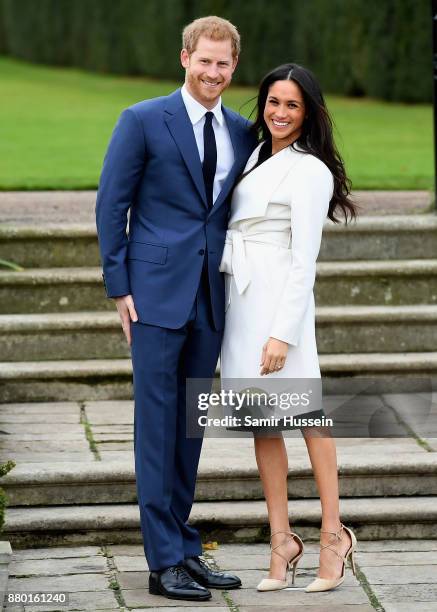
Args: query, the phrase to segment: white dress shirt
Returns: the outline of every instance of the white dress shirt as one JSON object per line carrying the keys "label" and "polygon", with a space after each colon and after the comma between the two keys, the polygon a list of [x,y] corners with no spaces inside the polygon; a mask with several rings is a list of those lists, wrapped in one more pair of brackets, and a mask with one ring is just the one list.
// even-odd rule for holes
{"label": "white dress shirt", "polygon": [[[221,96],[216,105],[211,111],[214,115],[212,123],[215,136],[217,152],[217,163],[215,176],[213,186],[213,203],[217,199],[226,178],[233,165],[235,157],[226,121],[221,108]],[[203,162],[204,152],[203,131],[205,120],[205,114],[209,110],[199,103],[188,91],[185,84],[181,89],[182,96],[190,120],[192,124],[201,162]]]}

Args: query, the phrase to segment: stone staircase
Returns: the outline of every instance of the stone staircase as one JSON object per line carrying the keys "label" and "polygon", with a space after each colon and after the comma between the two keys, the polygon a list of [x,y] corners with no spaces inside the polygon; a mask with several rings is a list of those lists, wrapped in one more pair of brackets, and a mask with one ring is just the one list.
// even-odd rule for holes
{"label": "stone staircase", "polygon": [[[23,271],[0,270],[0,333],[3,340],[0,367],[0,402],[21,401],[113,399],[130,397],[131,370],[128,347],[123,337],[112,300],[106,298],[102,284],[94,225],[68,223],[30,227],[18,225],[0,227],[0,258],[12,260],[23,267]],[[322,372],[327,377],[380,376],[427,377],[437,372],[437,216],[429,214],[398,216],[362,217],[357,224],[347,227],[327,224],[318,265],[316,286],[317,320],[317,336]]]}
{"label": "stone staircase", "polygon": [[[74,543],[141,542],[133,465],[132,427],[133,417],[130,355],[112,301],[104,296],[94,225],[56,222],[31,226],[19,223],[0,226],[0,259],[12,260],[24,268],[21,272],[0,268],[0,334],[2,339],[0,368],[0,459],[15,458],[18,466],[1,481],[10,499],[4,536],[17,547]],[[362,375],[398,381],[370,400],[390,405],[405,438],[380,438],[338,439],[343,521],[354,525],[360,538],[434,538],[437,515],[437,430],[423,430],[415,415],[420,412],[417,379],[427,381],[437,373],[437,217],[431,214],[364,217],[348,228],[327,224],[319,260],[316,285],[317,335],[322,373],[338,394],[344,390],[344,383]],[[266,513],[250,439],[206,438],[192,517],[206,537],[223,541],[252,541],[266,538]],[[289,484],[290,506],[302,536],[318,538],[320,508],[304,443],[298,434],[287,439],[290,461]]]}

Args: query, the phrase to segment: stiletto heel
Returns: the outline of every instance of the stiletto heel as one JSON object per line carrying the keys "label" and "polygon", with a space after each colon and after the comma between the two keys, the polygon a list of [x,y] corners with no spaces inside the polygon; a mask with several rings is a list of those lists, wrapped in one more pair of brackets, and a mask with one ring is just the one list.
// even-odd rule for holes
{"label": "stiletto heel", "polygon": [[349,535],[351,539],[351,545],[344,557],[341,555],[332,547],[334,543],[333,542],[327,545],[321,545],[321,550],[328,549],[335,553],[338,557],[342,559],[343,563],[341,576],[337,579],[331,579],[317,578],[305,588],[305,592],[318,592],[331,590],[341,585],[345,578],[345,571],[348,558],[350,557],[351,566],[354,576],[356,573],[354,555],[357,544],[357,540],[355,535],[351,529],[341,524],[340,530],[337,532],[321,531],[321,533],[328,533],[335,536],[337,541],[342,541],[341,534],[342,530],[345,530]]}
{"label": "stiletto heel", "polygon": [[352,571],[354,576],[356,576],[356,571],[354,555],[355,551],[354,549],[351,550],[350,559]]}
{"label": "stiletto heel", "polygon": [[300,558],[299,556],[299,559],[293,563],[292,570],[292,585],[296,584],[295,583],[296,568],[297,568],[298,561]]}
{"label": "stiletto heel", "polygon": [[[274,552],[287,562],[284,580],[268,578],[263,579],[257,586],[257,591],[273,591],[283,589],[288,587],[287,575],[288,571],[292,571],[292,583],[294,586],[297,565],[303,554],[304,550],[304,544],[300,537],[295,532],[284,532],[280,531],[272,534],[270,541],[271,551]],[[291,536],[299,545],[299,551],[290,561],[275,549],[279,548],[285,541],[272,548],[272,537],[280,533]]]}

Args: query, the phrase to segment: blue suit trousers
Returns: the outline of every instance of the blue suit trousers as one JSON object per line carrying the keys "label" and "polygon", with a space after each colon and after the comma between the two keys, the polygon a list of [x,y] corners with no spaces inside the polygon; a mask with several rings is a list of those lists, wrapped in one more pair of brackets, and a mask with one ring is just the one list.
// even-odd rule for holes
{"label": "blue suit trousers", "polygon": [[197,472],[203,438],[186,438],[186,378],[213,379],[218,358],[223,332],[214,329],[206,264],[203,269],[197,294],[187,322],[177,330],[136,322],[131,323],[132,342],[131,347],[135,407],[134,414],[134,449],[137,492],[144,548],[150,571],[156,571],[182,562],[184,558],[202,554],[199,532],[187,523],[193,502]]}

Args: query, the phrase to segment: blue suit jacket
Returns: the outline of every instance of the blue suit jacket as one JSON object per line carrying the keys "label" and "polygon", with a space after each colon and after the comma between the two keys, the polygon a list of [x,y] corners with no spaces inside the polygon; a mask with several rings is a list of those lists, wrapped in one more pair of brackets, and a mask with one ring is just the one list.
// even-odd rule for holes
{"label": "blue suit jacket", "polygon": [[[234,150],[235,162],[212,209],[208,211],[201,163],[192,127],[179,89],[168,96],[139,102],[123,111],[113,132],[105,158],[99,184],[96,206],[96,222],[106,293],[109,298],[131,293],[140,322],[174,329],[182,326],[188,319],[199,285],[204,257],[208,256],[208,270],[213,316],[216,329],[222,329],[224,324],[224,281],[219,269],[228,221],[230,193],[236,178],[242,172],[249,156],[256,144],[246,119],[223,106],[223,111]],[[130,208],[129,229],[126,236],[127,214]]]}

